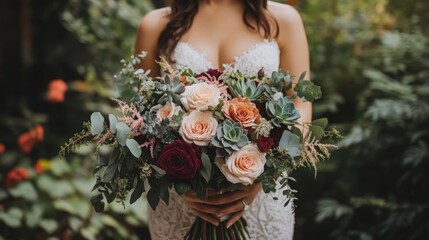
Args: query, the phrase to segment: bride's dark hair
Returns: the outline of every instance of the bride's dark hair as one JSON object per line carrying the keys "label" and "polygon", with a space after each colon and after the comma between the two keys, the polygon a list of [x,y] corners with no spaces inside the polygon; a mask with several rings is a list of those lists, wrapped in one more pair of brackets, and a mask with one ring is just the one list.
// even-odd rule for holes
{"label": "bride's dark hair", "polygon": [[[171,0],[171,12],[169,15],[169,21],[164,29],[161,33],[158,39],[158,49],[159,53],[171,61],[175,59],[171,59],[172,52],[183,35],[188,31],[192,24],[193,19],[198,11],[200,0]],[[267,12],[267,0],[241,0],[245,7],[243,15],[243,20],[247,27],[258,32],[262,29],[264,34],[264,38],[269,38],[272,36],[277,37],[279,30],[278,22]],[[256,26],[252,25],[250,20],[255,20]],[[273,35],[273,33],[273,24],[274,22],[275,30]]]}

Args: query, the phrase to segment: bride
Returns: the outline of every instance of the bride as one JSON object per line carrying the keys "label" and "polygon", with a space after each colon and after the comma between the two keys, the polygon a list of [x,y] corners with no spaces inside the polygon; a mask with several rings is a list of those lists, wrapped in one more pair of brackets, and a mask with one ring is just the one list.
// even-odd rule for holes
{"label": "bride", "polygon": [[[160,76],[160,66],[154,61],[163,55],[173,63],[175,67],[187,67],[198,73],[211,69],[217,69],[229,71],[238,70],[247,74],[256,75],[262,67],[266,76],[279,69],[289,70],[292,75],[298,75],[304,71],[309,72],[309,56],[306,36],[301,18],[297,11],[291,6],[265,0],[173,0],[170,7],[151,11],[141,20],[136,39],[135,52],[147,51],[147,56],[141,63],[142,68],[151,70],[154,76]],[[152,239],[161,240],[182,239],[197,216],[217,226],[223,216],[229,215],[226,225],[229,226],[243,216],[247,221],[251,239],[271,239],[287,240],[293,238],[294,216],[290,206],[283,208],[283,200],[274,201],[272,196],[262,193],[260,183],[229,193],[222,194],[210,193],[207,201],[199,200],[192,191],[181,197],[171,191],[170,205],[160,204],[155,211],[149,210],[149,226]],[[297,100],[295,104],[301,115],[301,122],[311,122],[311,104]],[[280,192],[278,197],[282,197]]]}

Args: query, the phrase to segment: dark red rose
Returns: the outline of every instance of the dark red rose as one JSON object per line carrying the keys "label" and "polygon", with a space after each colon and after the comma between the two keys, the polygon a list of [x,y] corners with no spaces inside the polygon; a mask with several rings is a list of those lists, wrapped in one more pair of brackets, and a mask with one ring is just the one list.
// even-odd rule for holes
{"label": "dark red rose", "polygon": [[203,77],[213,77],[217,79],[219,78],[222,73],[222,72],[218,71],[220,70],[214,69],[209,69],[208,71],[201,73],[196,76],[196,78]]}
{"label": "dark red rose", "polygon": [[281,138],[284,131],[285,130],[287,130],[288,129],[284,126],[280,127],[275,127],[271,130],[270,135],[272,137],[274,145],[272,146],[276,147],[278,146]]}
{"label": "dark red rose", "polygon": [[269,120],[271,119],[267,113],[265,105],[265,103],[261,103],[257,102],[255,104],[258,109],[261,116],[266,119]]}
{"label": "dark red rose", "polygon": [[165,170],[168,177],[171,181],[177,181],[192,180],[201,166],[201,161],[199,157],[200,156],[198,147],[192,145],[180,140],[177,140],[172,143],[164,146],[161,154],[157,161],[157,165],[164,170]]}
{"label": "dark red rose", "polygon": [[257,139],[257,145],[259,149],[263,152],[268,152],[272,147],[274,143],[273,139],[271,137],[267,137],[261,136]]}

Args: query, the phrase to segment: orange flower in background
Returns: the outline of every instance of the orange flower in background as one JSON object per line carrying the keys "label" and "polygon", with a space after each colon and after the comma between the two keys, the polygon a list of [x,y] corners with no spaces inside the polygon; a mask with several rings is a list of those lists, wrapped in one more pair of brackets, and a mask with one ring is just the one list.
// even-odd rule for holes
{"label": "orange flower in background", "polygon": [[21,150],[25,153],[30,153],[33,148],[36,142],[29,132],[28,132],[21,134],[18,139],[18,145]]}
{"label": "orange flower in background", "polygon": [[42,126],[38,124],[34,128],[30,130],[30,132],[38,142],[42,142],[44,137],[44,130]]}
{"label": "orange flower in background", "polygon": [[48,94],[48,100],[53,103],[60,103],[64,101],[65,92],[67,91],[67,84],[61,79],[55,79],[57,80],[53,80],[49,83]]}
{"label": "orange flower in background", "polygon": [[15,167],[9,171],[7,175],[5,184],[7,188],[11,188],[12,187],[17,183],[25,180],[28,179],[29,175],[28,171],[25,168],[21,167]]}
{"label": "orange flower in background", "polygon": [[51,167],[51,162],[49,160],[45,159],[39,159],[34,166],[34,168],[35,172],[39,173],[39,174],[45,171],[50,169]]}
{"label": "orange flower in background", "polygon": [[18,139],[18,145],[19,147],[23,152],[27,154],[31,152],[34,146],[37,142],[42,142],[44,137],[44,130],[42,126],[37,124],[34,128],[20,135]]}
{"label": "orange flower in background", "polygon": [[251,102],[248,98],[237,97],[228,102],[226,102],[221,111],[226,115],[224,116],[228,118],[241,123],[244,128],[248,128],[260,123],[260,117],[259,111],[255,104]]}
{"label": "orange flower in background", "polygon": [[2,143],[0,143],[0,154],[3,154],[5,151],[5,145]]}

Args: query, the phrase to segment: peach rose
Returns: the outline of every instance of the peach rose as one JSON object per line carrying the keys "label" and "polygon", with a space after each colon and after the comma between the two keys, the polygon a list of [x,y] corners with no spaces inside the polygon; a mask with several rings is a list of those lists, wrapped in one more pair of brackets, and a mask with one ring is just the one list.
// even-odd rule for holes
{"label": "peach rose", "polygon": [[221,111],[226,115],[224,116],[228,118],[241,123],[244,128],[251,127],[260,123],[260,117],[259,111],[255,104],[251,102],[248,98],[237,97],[225,103]]}
{"label": "peach rose", "polygon": [[180,127],[179,132],[185,142],[189,143],[193,143],[199,146],[207,146],[210,142],[213,136],[215,135],[218,124],[216,120],[213,116],[211,112],[203,112],[196,110],[197,111],[192,111],[187,115],[183,118],[182,123]]}
{"label": "peach rose", "polygon": [[187,110],[207,110],[210,105],[214,107],[218,105],[221,97],[219,89],[215,86],[203,82],[187,86],[186,85],[185,91],[180,95],[182,96],[181,101],[184,106]]}
{"label": "peach rose", "polygon": [[168,102],[164,105],[158,105],[154,106],[154,109],[157,110],[156,115],[159,120],[161,120],[167,118],[171,120],[171,119],[173,116],[178,114],[181,109],[181,107],[176,105],[172,102]]}
{"label": "peach rose", "polygon": [[255,144],[248,144],[239,150],[232,153],[225,161],[221,158],[216,158],[215,162],[227,180],[234,184],[239,183],[246,185],[252,184],[264,171],[264,166],[266,162],[265,153],[262,153]]}

